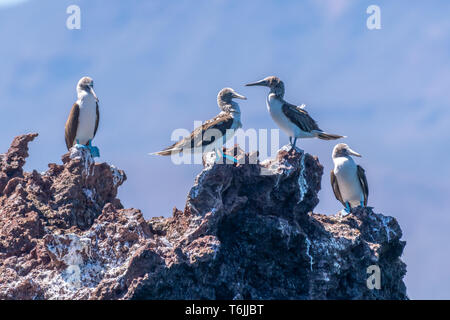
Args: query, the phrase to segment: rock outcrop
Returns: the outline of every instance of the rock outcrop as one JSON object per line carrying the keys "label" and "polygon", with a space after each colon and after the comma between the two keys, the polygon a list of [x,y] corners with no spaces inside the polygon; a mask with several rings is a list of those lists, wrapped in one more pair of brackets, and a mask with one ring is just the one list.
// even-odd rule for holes
{"label": "rock outcrop", "polygon": [[[323,169],[317,158],[298,150],[281,149],[275,159],[253,164],[215,164],[208,161],[189,192],[184,210],[175,209],[171,218],[156,217],[146,221],[138,209],[124,209],[117,197],[117,189],[126,179],[124,172],[105,163],[95,163],[86,151],[73,149],[62,157],[63,165],[51,164],[45,173],[24,172],[22,168],[28,155],[28,144],[37,134],[16,137],[7,153],[0,156],[0,299],[408,299],[403,279],[407,268],[400,258],[405,244],[400,227],[394,218],[375,213],[371,208],[357,208],[348,216],[314,214],[313,210],[319,201],[317,194],[320,189]],[[380,287],[370,289],[367,284],[371,275],[367,269],[374,265],[380,272]],[[232,152],[240,159],[256,158],[235,148]]]}

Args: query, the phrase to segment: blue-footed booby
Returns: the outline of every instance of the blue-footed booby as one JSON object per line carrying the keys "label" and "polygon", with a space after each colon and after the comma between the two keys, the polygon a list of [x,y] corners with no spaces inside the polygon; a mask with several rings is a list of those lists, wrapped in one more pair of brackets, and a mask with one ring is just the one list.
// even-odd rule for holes
{"label": "blue-footed booby", "polygon": [[[220,160],[222,156],[229,158],[230,156],[223,154],[220,150],[224,143],[232,137],[237,129],[242,127],[240,108],[238,104],[232,100],[234,98],[246,100],[246,97],[237,93],[231,88],[223,88],[218,94],[217,99],[217,103],[221,111],[217,116],[207,121],[203,124],[192,131],[191,134],[159,152],[151,153],[156,155],[167,156],[178,153],[185,152],[199,152],[203,153],[209,151],[216,151],[216,161]],[[234,162],[238,161],[231,157]],[[217,154],[218,149],[220,154]]]}
{"label": "blue-footed booby", "polygon": [[77,94],[78,98],[71,110],[65,126],[65,140],[68,150],[74,146],[78,148],[88,148],[90,151],[93,157],[98,157],[99,153],[98,148],[91,145],[91,143],[97,131],[99,123],[99,112],[98,99],[93,88],[93,80],[89,77],[82,77],[77,84]]}
{"label": "blue-footed booby", "polygon": [[335,146],[333,150],[332,156],[334,164],[334,170],[330,172],[331,183],[336,199],[340,201],[344,206],[347,213],[350,213],[351,208],[356,207],[359,205],[364,207],[367,206],[368,196],[369,192],[368,185],[364,170],[361,166],[357,165],[351,156],[361,157],[361,155],[349,148],[347,144],[341,143]]}
{"label": "blue-footed booby", "polygon": [[[265,86],[270,88],[270,91],[266,101],[269,112],[272,118],[285,133],[288,134],[293,149],[295,147],[297,138],[317,138],[325,140],[333,140],[346,137],[339,135],[326,133],[319,128],[315,120],[311,118],[307,111],[304,109],[305,105],[298,106],[290,104],[283,99],[285,91],[284,83],[277,77],[273,76],[269,76],[262,80],[252,83],[246,84],[246,86]],[[294,138],[294,142],[292,144],[292,138]]]}

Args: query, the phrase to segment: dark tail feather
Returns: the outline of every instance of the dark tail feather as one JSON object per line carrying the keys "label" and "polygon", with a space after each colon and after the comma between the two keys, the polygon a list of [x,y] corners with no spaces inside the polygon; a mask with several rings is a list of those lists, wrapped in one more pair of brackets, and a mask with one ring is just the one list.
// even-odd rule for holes
{"label": "dark tail feather", "polygon": [[334,140],[342,138],[346,138],[346,136],[343,136],[334,134],[330,134],[323,132],[319,133],[318,133],[317,137],[320,139],[325,140]]}
{"label": "dark tail feather", "polygon": [[181,152],[181,149],[170,147],[158,152],[150,153],[150,155],[168,156],[170,156],[173,152],[173,154],[177,154],[177,153]]}
{"label": "dark tail feather", "polygon": [[154,155],[167,156],[171,155],[172,151],[170,150],[162,150],[162,151],[151,153],[149,154]]}

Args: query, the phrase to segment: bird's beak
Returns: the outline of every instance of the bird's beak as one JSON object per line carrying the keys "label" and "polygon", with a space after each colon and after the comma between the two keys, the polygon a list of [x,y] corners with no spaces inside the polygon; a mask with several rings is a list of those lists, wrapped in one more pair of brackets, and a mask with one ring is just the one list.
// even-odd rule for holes
{"label": "bird's beak", "polygon": [[348,149],[349,154],[357,157],[362,157],[362,155],[353,150],[349,148]]}
{"label": "bird's beak", "polygon": [[246,84],[245,86],[268,86],[268,84],[266,80],[264,79],[256,82]]}
{"label": "bird's beak", "polygon": [[92,85],[89,86],[90,91],[98,103],[99,100],[98,97],[97,97]]}
{"label": "bird's beak", "polygon": [[235,92],[233,94],[233,98],[241,99],[243,100],[247,100],[247,99],[246,97]]}

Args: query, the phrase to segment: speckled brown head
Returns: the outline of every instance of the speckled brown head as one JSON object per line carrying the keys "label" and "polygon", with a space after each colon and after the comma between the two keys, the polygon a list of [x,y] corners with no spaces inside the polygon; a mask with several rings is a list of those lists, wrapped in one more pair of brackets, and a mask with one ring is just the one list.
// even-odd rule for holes
{"label": "speckled brown head", "polygon": [[244,100],[248,99],[245,96],[241,95],[236,92],[231,88],[223,88],[218,94],[217,98],[217,102],[219,106],[222,111],[236,111],[239,109],[234,106],[237,106],[237,103],[233,102],[232,99],[237,98],[235,99],[240,99]]}
{"label": "speckled brown head", "polygon": [[82,77],[77,84],[77,91],[79,95],[82,91],[84,91],[92,94],[97,101],[98,101],[97,95],[96,94],[93,88],[94,86],[94,84],[93,79],[87,76],[83,77]]}
{"label": "speckled brown head", "polygon": [[284,95],[285,89],[284,84],[278,77],[274,76],[269,76],[257,82],[255,82],[246,84],[246,86],[265,86],[270,88],[272,93],[273,92],[278,96],[283,97]]}
{"label": "speckled brown head", "polygon": [[354,156],[358,157],[362,157],[360,154],[350,148],[347,144],[343,143],[339,143],[334,147],[332,155],[333,158],[341,157]]}
{"label": "speckled brown head", "polygon": [[94,85],[93,79],[87,76],[85,76],[80,79],[77,85],[77,88],[82,88],[80,89],[88,90],[89,87],[93,87]]}

